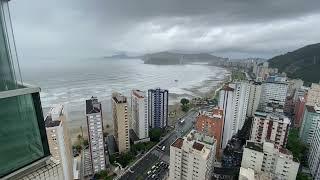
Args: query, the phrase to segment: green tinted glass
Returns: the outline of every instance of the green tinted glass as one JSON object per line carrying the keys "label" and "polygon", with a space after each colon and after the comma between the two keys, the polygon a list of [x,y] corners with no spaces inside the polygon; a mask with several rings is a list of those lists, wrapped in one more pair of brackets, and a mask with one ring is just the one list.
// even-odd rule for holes
{"label": "green tinted glass", "polygon": [[44,151],[38,124],[36,111],[35,110],[33,99],[31,94],[27,94],[8,98],[0,99],[0,146],[0,177],[24,166],[29,164],[34,161],[39,159],[44,156],[45,152]]}

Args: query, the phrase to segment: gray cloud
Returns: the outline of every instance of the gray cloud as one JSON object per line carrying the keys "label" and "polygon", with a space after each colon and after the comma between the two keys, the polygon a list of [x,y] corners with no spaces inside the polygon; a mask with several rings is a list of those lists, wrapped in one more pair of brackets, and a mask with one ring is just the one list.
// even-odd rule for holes
{"label": "gray cloud", "polygon": [[320,42],[320,36],[317,30],[320,26],[320,1],[316,0],[305,1],[297,0],[228,0],[224,1],[212,0],[202,0],[198,1],[190,0],[132,0],[128,1],[114,0],[59,0],[53,1],[33,0],[23,1],[24,0],[10,1],[10,5],[18,49],[21,56],[29,57],[62,57],[67,56],[78,57],[101,56],[122,51],[134,54],[167,50],[212,52],[219,55],[235,57],[252,56],[269,57],[312,43]]}

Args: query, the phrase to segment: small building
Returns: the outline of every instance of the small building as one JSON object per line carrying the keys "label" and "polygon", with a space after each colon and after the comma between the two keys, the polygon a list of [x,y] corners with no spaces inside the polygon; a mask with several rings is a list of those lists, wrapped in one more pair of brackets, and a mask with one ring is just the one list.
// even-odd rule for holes
{"label": "small building", "polygon": [[171,144],[170,149],[170,160],[169,179],[190,179],[207,180],[211,179],[213,169],[213,165],[215,158],[215,150],[216,142],[214,138],[203,134],[193,130],[185,137],[176,139],[174,143]]}
{"label": "small building", "polygon": [[255,171],[255,173],[268,173],[274,178],[276,177],[280,179],[296,179],[296,178],[300,163],[296,160],[294,158],[292,154],[289,150],[283,148],[279,148],[270,142],[257,143],[252,141],[247,141],[243,154],[241,166],[243,168],[249,168]]}

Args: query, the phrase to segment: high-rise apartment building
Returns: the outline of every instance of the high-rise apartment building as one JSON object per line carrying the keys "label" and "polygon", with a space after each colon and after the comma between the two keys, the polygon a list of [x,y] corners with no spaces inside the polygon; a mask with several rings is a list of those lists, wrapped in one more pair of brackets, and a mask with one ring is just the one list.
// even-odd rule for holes
{"label": "high-rise apartment building", "polygon": [[308,156],[308,163],[310,171],[313,177],[313,179],[320,179],[320,124],[318,124],[316,128],[315,132],[310,144]]}
{"label": "high-rise apartment building", "polygon": [[313,106],[317,104],[320,104],[320,84],[312,83],[311,87],[308,91],[306,99],[306,105]]}
{"label": "high-rise apartment building", "polygon": [[12,34],[11,20],[9,14],[8,1],[0,1],[0,42],[1,46],[0,51],[0,118],[1,122],[0,131],[0,179],[53,179],[62,180],[63,176],[60,163],[56,162],[51,159],[46,132],[44,120],[39,93],[41,88],[36,87],[32,87],[23,83],[21,76],[16,53],[14,41]]}
{"label": "high-rise apartment building", "polygon": [[290,79],[292,80],[288,80],[288,86],[287,95],[290,96],[294,96],[296,90],[300,89],[303,85],[304,81],[300,79]]}
{"label": "high-rise apartment building", "polygon": [[295,102],[294,115],[294,126],[300,128],[302,123],[304,110],[305,108],[305,98],[303,97],[299,97],[297,101]]}
{"label": "high-rise apartment building", "polygon": [[91,99],[87,100],[86,101],[86,114],[88,133],[89,144],[90,154],[92,166],[93,173],[96,173],[106,169],[106,151],[104,139],[103,134],[103,123],[102,108],[101,104],[96,97],[91,97]]}
{"label": "high-rise apartment building", "polygon": [[223,109],[215,108],[211,111],[213,112],[201,112],[196,118],[195,126],[195,130],[208,136],[213,137],[215,138],[217,142],[216,145],[216,153],[218,157],[221,153],[220,151],[222,148],[222,141],[223,117]]}
{"label": "high-rise apartment building", "polygon": [[258,108],[260,100],[261,92],[261,82],[250,82],[249,84],[250,90],[248,102],[247,115],[247,116],[252,117]]}
{"label": "high-rise apartment building", "polygon": [[167,126],[168,118],[168,90],[158,88],[156,89],[149,89],[148,92],[148,114],[149,126],[152,128],[164,128]]}
{"label": "high-rise apartment building", "polygon": [[309,87],[302,86],[299,88],[295,90],[297,91],[295,91],[293,99],[295,103],[299,98],[299,97],[303,97],[306,98],[309,88]]}
{"label": "high-rise apartment building", "polygon": [[170,149],[170,160],[169,179],[178,179],[176,180],[184,179],[188,179],[207,180],[211,179],[212,174],[213,170],[213,165],[215,157],[215,140],[214,138],[195,131],[191,131],[186,137],[176,139],[174,143],[171,144]]}
{"label": "high-rise apartment building", "polygon": [[300,130],[300,137],[303,142],[308,145],[310,145],[315,132],[317,127],[320,122],[320,106],[312,106],[306,105],[305,108],[302,123]]}
{"label": "high-rise apartment building", "polygon": [[294,93],[293,98],[293,102],[295,102],[301,97],[302,97],[306,98],[308,93],[309,88],[304,86],[299,87],[301,88],[296,89],[296,91]]}
{"label": "high-rise apartment building", "polygon": [[286,83],[282,82],[264,82],[263,84],[262,82],[262,87],[260,100],[259,109],[260,110],[264,111],[264,110],[268,103],[276,101],[277,102],[284,106],[287,94],[287,89],[288,85]]}
{"label": "high-rise apartment building", "polygon": [[119,93],[115,92],[112,95],[112,111],[114,126],[114,134],[116,142],[118,147],[119,153],[124,153],[130,151],[129,127],[128,106],[127,102],[127,98],[123,95]]}
{"label": "high-rise apartment building", "polygon": [[62,167],[65,180],[69,180],[73,179],[73,163],[72,150],[71,143],[68,130],[66,123],[66,118],[63,111],[64,108],[63,105],[57,105],[50,110],[45,119],[45,124],[48,141],[49,147],[52,157],[60,163]]}
{"label": "high-rise apartment building", "polygon": [[131,95],[131,112],[132,128],[138,137],[140,139],[144,139],[149,137],[149,133],[148,131],[149,127],[148,122],[148,106],[146,94],[145,92],[138,90],[132,90]]}
{"label": "high-rise apartment building", "polygon": [[228,140],[230,140],[232,136],[236,134],[238,130],[242,128],[245,121],[248,103],[249,95],[250,87],[249,89],[249,84],[246,82],[236,82],[228,85],[221,89],[219,99],[219,107],[223,109],[224,118],[223,137],[222,147],[225,148],[226,144],[227,144]]}
{"label": "high-rise apartment building", "polygon": [[257,173],[264,173],[270,175],[274,179],[288,179],[292,180],[296,179],[296,177],[299,167],[299,163],[294,159],[292,154],[289,150],[282,148],[277,148],[273,143],[267,142],[262,143],[258,143],[247,141],[246,145],[244,149],[242,159],[241,168],[248,168],[252,169]]}
{"label": "high-rise apartment building", "polygon": [[252,122],[251,140],[256,142],[260,142],[271,141],[275,144],[276,147],[285,147],[287,140],[288,132],[289,134],[290,119],[282,114],[283,113],[274,113],[256,112],[254,116],[253,123]]}

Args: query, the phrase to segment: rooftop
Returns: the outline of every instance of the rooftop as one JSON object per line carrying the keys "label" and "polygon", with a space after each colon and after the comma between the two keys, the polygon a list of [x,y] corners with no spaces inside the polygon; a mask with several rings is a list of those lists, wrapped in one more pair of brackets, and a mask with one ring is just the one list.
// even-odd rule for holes
{"label": "rooftop", "polygon": [[132,94],[137,97],[140,98],[144,98],[145,97],[145,93],[143,91],[137,90],[132,90]]}
{"label": "rooftop", "polygon": [[90,100],[86,100],[86,114],[99,113],[101,110],[101,104],[96,97],[91,97],[91,99]]}
{"label": "rooftop", "polygon": [[54,120],[53,122],[52,117],[50,114],[46,116],[45,121],[45,127],[49,128],[50,127],[55,127],[60,125],[61,121],[59,120]]}
{"label": "rooftop", "polygon": [[213,112],[208,111],[204,111],[200,112],[198,116],[205,116],[212,119],[217,120],[223,120],[221,119],[223,116],[223,110],[221,109],[215,108],[211,111]]}
{"label": "rooftop", "polygon": [[227,85],[225,85],[222,89],[222,90],[227,91],[234,91],[234,89]]}
{"label": "rooftop", "polygon": [[179,138],[177,139],[176,139],[174,143],[171,144],[171,146],[181,149],[181,148],[183,145],[184,138],[183,140],[183,138]]}
{"label": "rooftop", "polygon": [[119,93],[115,92],[117,93],[113,93],[112,95],[112,99],[117,103],[127,103],[127,98],[123,95]]}
{"label": "rooftop", "polygon": [[152,92],[158,91],[161,92],[168,92],[168,90],[164,89],[157,88],[155,89],[150,89],[147,91]]}
{"label": "rooftop", "polygon": [[320,108],[318,106],[314,106],[306,105],[306,108],[308,112],[313,113],[320,113]]}
{"label": "rooftop", "polygon": [[202,150],[204,147],[204,145],[197,142],[194,142],[193,146],[192,147],[197,150],[199,151],[203,151]]}
{"label": "rooftop", "polygon": [[246,146],[245,147],[256,151],[263,152],[263,147],[261,143],[256,143],[251,141],[247,141]]}
{"label": "rooftop", "polygon": [[290,151],[287,149],[283,148],[279,148],[279,152],[283,154],[290,155],[292,155],[291,151]]}

